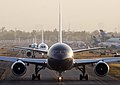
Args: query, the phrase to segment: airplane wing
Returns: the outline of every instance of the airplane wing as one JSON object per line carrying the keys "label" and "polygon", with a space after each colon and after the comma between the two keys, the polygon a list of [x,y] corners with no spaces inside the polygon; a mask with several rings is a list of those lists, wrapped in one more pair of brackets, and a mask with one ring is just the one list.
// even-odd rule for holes
{"label": "airplane wing", "polygon": [[94,48],[82,49],[77,50],[73,50],[74,53],[82,52],[86,51],[97,50],[102,49],[106,49],[106,47],[96,47]]}
{"label": "airplane wing", "polygon": [[14,47],[16,48],[25,50],[29,50],[37,52],[43,53],[47,54],[48,50],[42,50],[34,48],[26,47]]}
{"label": "airplane wing", "polygon": [[89,59],[74,59],[74,65],[76,66],[77,65],[78,66],[86,64],[91,64],[96,63],[100,61],[102,61],[108,63],[113,63],[120,62],[120,57],[109,57],[107,58],[103,58]]}
{"label": "airplane wing", "polygon": [[7,61],[14,62],[20,60],[25,63],[36,64],[41,65],[42,66],[47,65],[47,59],[38,59],[28,58],[24,58],[10,57],[4,56],[0,56],[0,61]]}

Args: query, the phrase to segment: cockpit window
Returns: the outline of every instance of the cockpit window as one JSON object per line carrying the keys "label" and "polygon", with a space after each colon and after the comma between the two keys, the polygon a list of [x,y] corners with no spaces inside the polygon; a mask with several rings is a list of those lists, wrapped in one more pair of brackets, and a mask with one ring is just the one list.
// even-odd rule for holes
{"label": "cockpit window", "polygon": [[42,46],[39,48],[46,48],[46,46]]}
{"label": "cockpit window", "polygon": [[54,50],[54,53],[63,54],[67,53],[66,52],[65,50]]}

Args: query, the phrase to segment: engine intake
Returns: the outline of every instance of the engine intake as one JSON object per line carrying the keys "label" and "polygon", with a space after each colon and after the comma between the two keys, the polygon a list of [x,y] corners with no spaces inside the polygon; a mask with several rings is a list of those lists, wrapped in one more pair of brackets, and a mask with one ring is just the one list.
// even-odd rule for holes
{"label": "engine intake", "polygon": [[106,76],[109,71],[109,65],[106,63],[102,61],[101,61],[97,63],[94,70],[95,74],[101,77],[104,76]]}
{"label": "engine intake", "polygon": [[28,57],[32,55],[31,51],[27,51],[26,55],[28,56]]}
{"label": "engine intake", "polygon": [[14,62],[11,67],[13,74],[17,76],[23,76],[26,72],[26,68],[25,63],[24,63],[20,60],[15,62]]}

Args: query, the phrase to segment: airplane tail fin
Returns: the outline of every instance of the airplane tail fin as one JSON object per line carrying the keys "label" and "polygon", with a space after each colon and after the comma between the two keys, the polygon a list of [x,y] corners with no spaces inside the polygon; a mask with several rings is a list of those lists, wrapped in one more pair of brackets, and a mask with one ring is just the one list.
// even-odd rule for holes
{"label": "airplane tail fin", "polygon": [[33,37],[33,44],[35,40],[34,39]]}
{"label": "airplane tail fin", "polygon": [[58,20],[59,24],[58,22],[59,26],[58,24],[59,28],[59,33],[58,34],[59,38],[57,39],[59,39],[59,43],[62,43],[62,15],[61,4],[60,0],[59,1],[59,22]]}
{"label": "airplane tail fin", "polygon": [[36,36],[35,34],[34,43],[36,43]]}
{"label": "airplane tail fin", "polygon": [[42,30],[42,43],[44,43],[44,30]]}
{"label": "airplane tail fin", "polygon": [[107,33],[101,29],[100,30],[100,34],[103,36],[107,36]]}

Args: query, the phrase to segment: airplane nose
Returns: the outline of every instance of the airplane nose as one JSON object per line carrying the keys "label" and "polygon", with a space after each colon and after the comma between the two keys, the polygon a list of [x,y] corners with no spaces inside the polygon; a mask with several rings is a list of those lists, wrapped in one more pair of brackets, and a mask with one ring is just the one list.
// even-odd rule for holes
{"label": "airplane nose", "polygon": [[54,58],[59,60],[63,60],[67,58],[67,55],[61,54],[56,54],[55,53]]}
{"label": "airplane nose", "polygon": [[59,71],[64,71],[70,68],[71,68],[72,64],[73,64],[73,59],[72,58],[68,58],[61,60],[60,59],[58,60],[59,59],[49,58],[48,61],[49,66],[53,69]]}

